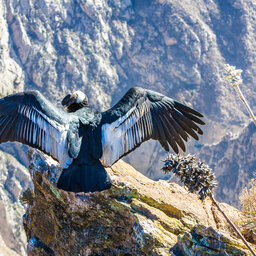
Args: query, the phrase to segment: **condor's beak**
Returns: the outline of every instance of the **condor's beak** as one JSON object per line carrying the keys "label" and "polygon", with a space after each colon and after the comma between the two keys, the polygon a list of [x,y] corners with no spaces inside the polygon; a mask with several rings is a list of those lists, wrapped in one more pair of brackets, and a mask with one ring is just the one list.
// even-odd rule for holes
{"label": "condor's beak", "polygon": [[65,96],[61,103],[64,107],[68,107],[70,105],[75,102],[75,98],[71,96],[73,95],[71,94],[67,94],[69,95]]}

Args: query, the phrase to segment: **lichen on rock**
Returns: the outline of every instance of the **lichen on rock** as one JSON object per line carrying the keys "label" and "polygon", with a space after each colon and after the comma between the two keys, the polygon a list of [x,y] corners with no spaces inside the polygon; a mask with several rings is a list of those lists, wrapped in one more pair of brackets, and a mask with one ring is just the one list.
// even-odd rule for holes
{"label": "lichen on rock", "polygon": [[[28,240],[28,255],[78,255],[203,255],[224,255],[225,251],[229,255],[247,255],[246,250],[236,237],[230,232],[226,222],[219,215],[219,219],[213,214],[211,201],[207,199],[203,202],[178,185],[164,181],[154,181],[147,178],[121,160],[107,170],[113,181],[113,187],[107,191],[92,193],[73,193],[57,189],[55,180],[50,178],[49,173],[54,176],[60,172],[59,166],[41,153],[35,151],[30,154],[31,161],[30,170],[35,190],[31,193],[31,198],[27,200],[29,204],[27,212],[24,218],[24,225]],[[233,221],[237,221],[242,217],[242,213],[231,206],[224,205]],[[217,226],[221,226],[221,230],[217,230]],[[217,218],[222,225],[216,222]]]}

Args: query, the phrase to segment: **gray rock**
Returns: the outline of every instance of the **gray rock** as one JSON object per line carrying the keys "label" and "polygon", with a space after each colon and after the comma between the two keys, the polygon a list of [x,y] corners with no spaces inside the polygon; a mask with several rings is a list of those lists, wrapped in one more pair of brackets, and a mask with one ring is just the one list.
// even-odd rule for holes
{"label": "gray rock", "polygon": [[24,231],[22,223],[22,217],[26,210],[26,206],[19,200],[19,198],[22,192],[32,185],[30,177],[27,169],[18,162],[15,158],[8,154],[0,151],[0,194],[0,233],[2,244],[4,244],[19,255],[26,255],[26,246],[27,240]]}
{"label": "gray rock", "polygon": [[8,18],[6,5],[4,1],[0,1],[0,58],[0,97],[6,96],[4,95],[9,94],[16,92],[24,90],[24,74],[21,65],[16,60],[16,59],[12,56],[16,54],[11,46],[9,30]]}
{"label": "gray rock", "polygon": [[217,199],[233,205],[240,206],[239,201],[239,195],[244,187],[248,186],[250,180],[255,177],[255,171],[256,161],[255,156],[256,134],[256,128],[254,123],[250,123],[240,134],[230,134],[226,136],[216,145],[208,146],[203,147],[200,153],[200,157],[203,161],[207,162],[214,171],[217,179],[218,185],[215,191]]}

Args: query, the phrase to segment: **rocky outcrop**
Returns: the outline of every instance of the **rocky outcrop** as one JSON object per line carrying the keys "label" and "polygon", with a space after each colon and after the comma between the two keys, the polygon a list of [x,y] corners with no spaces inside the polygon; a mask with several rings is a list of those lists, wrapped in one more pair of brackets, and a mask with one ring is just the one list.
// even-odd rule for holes
{"label": "rocky outcrop", "polygon": [[[122,161],[120,161],[107,170],[113,181],[113,187],[109,190],[103,192],[74,194],[57,189],[54,185],[59,174],[60,170],[52,160],[34,151],[31,155],[30,172],[33,178],[34,190],[26,193],[23,198],[29,205],[24,221],[24,225],[28,240],[28,255],[39,255],[40,251],[44,255],[155,255],[247,255],[245,248],[233,234],[228,225],[212,204],[210,200],[200,201],[196,195],[188,193],[184,188],[174,183],[168,183],[164,181],[154,181],[147,178]],[[242,217],[241,212],[226,204],[221,204],[225,211],[234,222],[239,222]]]}
{"label": "rocky outcrop", "polygon": [[215,145],[204,147],[201,151],[200,158],[210,165],[211,168],[213,169],[219,184],[215,191],[217,199],[233,205],[239,206],[239,195],[244,187],[248,186],[250,179],[254,178],[256,159],[255,147],[256,143],[256,126],[252,121],[240,134],[230,134],[224,137],[221,142]]}
{"label": "rocky outcrop", "polygon": [[20,194],[25,190],[26,190],[31,183],[29,173],[27,169],[18,162],[15,158],[8,154],[0,151],[0,215],[0,249],[1,255],[26,255],[26,246],[27,242],[22,223],[22,217],[25,212],[26,207],[19,199]]}
{"label": "rocky outcrop", "polygon": [[0,238],[0,251],[2,255],[7,256],[14,256],[21,255],[19,254],[13,250],[8,247],[4,241],[1,235]]}
{"label": "rocky outcrop", "polygon": [[0,83],[0,98],[6,95],[15,92],[24,90],[24,74],[21,65],[16,60],[14,56],[15,52],[12,45],[10,41],[8,24],[8,20],[6,18],[7,11],[6,8],[6,4],[4,1],[0,1],[0,25],[1,23],[0,30],[0,78],[1,76]]}

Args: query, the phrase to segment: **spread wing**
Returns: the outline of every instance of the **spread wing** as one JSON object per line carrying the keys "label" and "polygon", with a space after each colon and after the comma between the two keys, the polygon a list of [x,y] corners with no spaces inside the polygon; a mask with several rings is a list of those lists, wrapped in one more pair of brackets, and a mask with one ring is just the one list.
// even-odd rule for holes
{"label": "spread wing", "polygon": [[30,91],[22,93],[14,94],[0,99],[0,143],[10,141],[17,141],[41,150],[59,161],[62,167],[66,168],[78,154],[76,149],[82,143],[78,137],[79,120],[77,116],[67,113],[62,110],[57,108],[42,95],[37,91]]}
{"label": "spread wing", "polygon": [[186,150],[184,142],[191,136],[198,141],[198,134],[204,134],[197,124],[204,125],[204,123],[200,118],[204,116],[191,108],[161,94],[138,87],[135,87],[130,89],[120,101],[113,107],[107,111],[102,113],[101,129],[102,137],[102,155],[101,159],[105,166],[110,166],[123,156],[132,151],[146,141],[150,139],[158,140],[165,150],[169,152],[169,146],[173,149],[175,153],[179,153],[179,147],[184,151]]}

